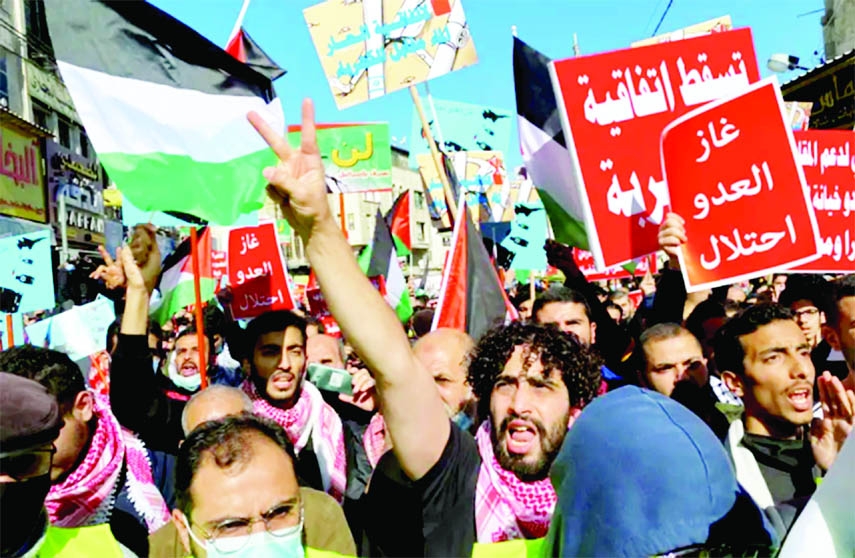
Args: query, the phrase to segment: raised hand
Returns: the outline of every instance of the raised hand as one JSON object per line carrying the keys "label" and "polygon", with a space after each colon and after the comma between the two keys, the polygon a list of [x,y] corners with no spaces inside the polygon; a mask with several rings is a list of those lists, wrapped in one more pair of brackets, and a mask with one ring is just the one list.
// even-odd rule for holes
{"label": "raised hand", "polygon": [[259,114],[251,111],[248,115],[249,121],[281,160],[275,167],[268,167],[263,170],[263,175],[269,182],[267,189],[268,195],[279,204],[286,218],[302,238],[306,242],[317,225],[331,218],[326,195],[326,187],[324,170],[316,138],[313,103],[309,99],[305,99],[302,106],[301,146],[297,149],[292,148],[287,140],[270,127]]}
{"label": "raised hand", "polygon": [[675,213],[669,213],[659,228],[658,236],[659,246],[669,257],[671,269],[680,269],[678,255],[680,250],[680,246],[686,242],[685,221],[682,217]]}
{"label": "raised hand", "polygon": [[139,224],[135,226],[129,247],[135,261],[139,267],[147,289],[149,294],[153,292],[161,271],[161,256],[159,247],[156,241],[156,228],[150,224]]}
{"label": "raised hand", "polygon": [[104,280],[107,289],[112,290],[118,288],[124,287],[126,281],[122,266],[119,260],[118,249],[117,250],[117,260],[112,258],[103,245],[99,245],[98,249],[105,263],[99,266],[91,273],[89,277],[96,280]]}
{"label": "raised hand", "polygon": [[127,246],[117,248],[117,260],[121,262],[122,267],[127,283],[127,290],[135,289],[142,290],[146,289],[146,285],[144,277],[140,268],[133,256],[131,249]]}
{"label": "raised hand", "polygon": [[650,270],[648,269],[643,278],[639,286],[644,296],[648,296],[656,292],[656,283]]}
{"label": "raised hand", "polygon": [[826,370],[817,380],[823,414],[823,418],[814,420],[811,431],[811,444],[816,464],[826,471],[831,467],[848,435],[852,431],[855,420],[855,392],[845,389],[841,381]]}
{"label": "raised hand", "polygon": [[544,249],[547,256],[548,263],[568,275],[574,274],[578,269],[573,254],[572,248],[551,239],[547,239],[544,245]]}
{"label": "raised hand", "polygon": [[369,373],[367,369],[363,368],[348,367],[348,371],[352,374],[353,395],[339,394],[339,400],[349,403],[365,411],[371,412],[377,409],[377,399],[375,387],[376,383]]}

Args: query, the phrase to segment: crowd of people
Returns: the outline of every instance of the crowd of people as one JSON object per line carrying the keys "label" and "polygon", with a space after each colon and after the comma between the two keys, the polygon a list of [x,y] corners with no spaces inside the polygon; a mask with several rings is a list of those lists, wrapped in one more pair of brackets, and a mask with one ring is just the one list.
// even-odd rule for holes
{"label": "crowd of people", "polygon": [[[0,352],[0,482],[2,503],[0,553],[5,556],[462,556],[775,555],[823,476],[831,470],[855,422],[855,274],[837,277],[777,274],[769,285],[756,282],[687,294],[676,257],[686,238],[681,216],[668,214],[658,239],[670,262],[657,278],[644,277],[642,302],[635,309],[625,289],[608,291],[584,278],[567,247],[547,240],[548,259],[567,279],[533,296],[528,284],[510,290],[520,320],[498,324],[478,340],[452,328],[428,331],[430,309],[421,308],[406,328],[360,270],[329,209],[311,102],[303,105],[302,144],[294,149],[255,113],[248,118],[280,158],[277,166],[264,169],[269,193],[302,238],[314,273],[343,338],[334,337],[299,310],[265,312],[242,329],[214,300],[208,306],[202,340],[183,313],[162,328],[148,316],[161,258],[150,227],[137,227],[134,244],[122,248],[92,275],[121,292],[122,316],[107,334],[111,359],[109,397],[91,390],[76,363],[60,352],[27,344]],[[312,362],[350,372],[351,395],[317,388],[305,375]],[[210,385],[202,390],[202,371]]]}

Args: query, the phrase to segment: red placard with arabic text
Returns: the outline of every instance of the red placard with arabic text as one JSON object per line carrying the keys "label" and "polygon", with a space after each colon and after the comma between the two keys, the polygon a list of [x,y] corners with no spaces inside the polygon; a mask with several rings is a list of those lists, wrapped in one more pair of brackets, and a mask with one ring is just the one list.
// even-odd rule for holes
{"label": "red placard with arabic text", "polygon": [[822,241],[820,258],[791,270],[818,273],[855,273],[855,132],[844,130],[808,130],[794,133],[798,162],[802,165],[810,199],[816,215]]}
{"label": "red placard with arabic text", "polygon": [[818,257],[820,239],[813,209],[810,205],[801,166],[795,160],[793,133],[785,121],[783,103],[777,81],[773,78],[757,83],[732,99],[710,103],[678,119],[664,130],[662,138],[662,169],[668,183],[673,211],[684,218],[687,240],[679,255],[687,290],[692,291],[713,287],[763,275],[777,268],[804,264]]}
{"label": "red placard with arabic text", "polygon": [[233,300],[231,304],[234,318],[251,318],[271,310],[284,310],[293,308],[293,301],[289,292],[286,272],[278,242],[274,223],[266,223],[256,226],[234,228],[229,231],[228,270]]}
{"label": "red placard with arabic text", "polygon": [[601,272],[596,269],[593,256],[591,252],[575,248],[573,250],[573,256],[578,268],[589,281],[613,280],[634,277],[643,277],[648,270],[652,273],[657,273],[658,269],[656,254],[651,254],[637,261],[637,264],[632,274],[621,265],[608,267],[605,272]]}
{"label": "red placard with arabic text", "polygon": [[562,117],[567,146],[571,153],[577,186],[581,189],[589,244],[598,270],[658,251],[658,226],[663,220],[668,202],[667,188],[659,165],[659,138],[664,127],[676,118],[701,104],[737,93],[760,78],[750,29],[741,29],[679,41],[572,58],[551,63],[552,79]]}

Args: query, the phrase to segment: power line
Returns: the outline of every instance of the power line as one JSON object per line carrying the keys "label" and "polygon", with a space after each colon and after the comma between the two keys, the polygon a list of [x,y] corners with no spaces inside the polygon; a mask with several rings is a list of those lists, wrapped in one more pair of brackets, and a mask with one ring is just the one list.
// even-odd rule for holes
{"label": "power line", "polygon": [[658,23],[651,36],[652,37],[656,35],[666,16],[673,3],[673,0],[669,0],[669,1]]}

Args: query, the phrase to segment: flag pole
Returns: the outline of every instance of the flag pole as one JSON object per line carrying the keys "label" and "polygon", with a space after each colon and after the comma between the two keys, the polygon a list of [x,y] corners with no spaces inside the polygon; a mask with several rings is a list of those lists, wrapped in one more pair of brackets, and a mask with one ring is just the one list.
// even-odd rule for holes
{"label": "flag pole", "polygon": [[201,378],[201,389],[205,389],[208,383],[207,372],[207,359],[210,349],[207,345],[204,330],[204,323],[201,297],[200,278],[200,262],[198,248],[198,240],[196,227],[192,226],[190,231],[191,235],[191,254],[195,299],[195,315],[199,356],[199,370]]}
{"label": "flag pole", "polygon": [[457,213],[457,205],[443,165],[441,156],[430,129],[421,101],[419,94],[415,85],[410,85],[409,88],[413,101],[421,122],[424,133],[429,145],[434,164],[444,191],[448,208],[453,220]]}
{"label": "flag pole", "polygon": [[6,314],[5,318],[6,322],[6,326],[8,341],[8,348],[13,348],[15,343],[14,340],[14,333],[13,314]]}
{"label": "flag pole", "polygon": [[244,0],[241,9],[231,32],[227,41],[227,44],[237,35],[241,28],[250,0]]}
{"label": "flag pole", "polygon": [[340,221],[340,226],[345,239],[349,238],[346,225],[345,210],[345,202],[344,193],[340,192],[338,194],[339,203]]}

